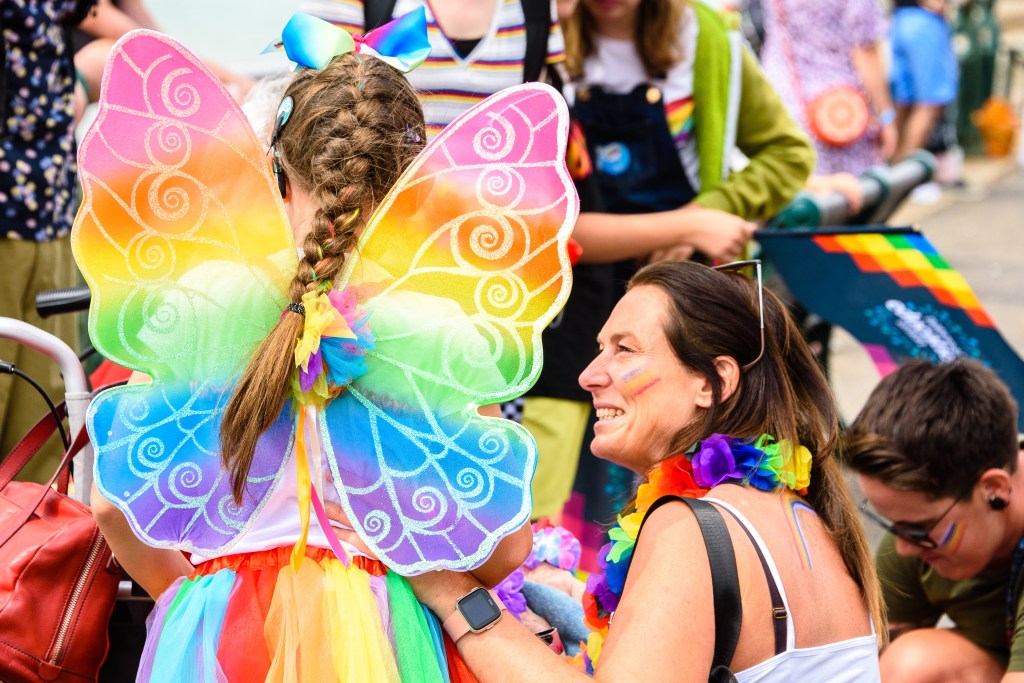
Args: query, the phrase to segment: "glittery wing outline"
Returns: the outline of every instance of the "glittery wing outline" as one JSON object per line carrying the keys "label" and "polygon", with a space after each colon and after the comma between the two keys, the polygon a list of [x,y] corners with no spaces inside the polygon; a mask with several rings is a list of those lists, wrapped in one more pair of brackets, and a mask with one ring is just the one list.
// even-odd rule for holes
{"label": "glittery wing outline", "polygon": [[259,341],[271,330],[287,302],[287,286],[298,264],[293,237],[262,147],[235,102],[198,58],[167,36],[149,31],[134,31],[115,44],[104,73],[98,114],[79,148],[79,171],[85,195],[72,234],[73,251],[93,295],[88,325],[93,344],[106,358],[151,375],[153,382],[103,392],[90,407],[87,423],[96,451],[96,481],[100,492],[126,514],[135,532],[148,544],[210,554],[225,551],[252,521],[280,473],[292,443],[293,420],[282,418],[259,441],[244,505],[235,505],[220,463],[218,441],[220,418],[234,380]]}
{"label": "glittery wing outline", "polygon": [[367,371],[321,414],[320,425],[332,473],[346,513],[363,540],[390,568],[407,575],[443,568],[463,571],[483,563],[504,536],[528,520],[537,447],[525,429],[510,421],[479,416],[476,407],[520,396],[534,383],[541,367],[540,334],[568,297],[572,273],[565,247],[578,214],[578,199],[563,160],[570,119],[562,97],[547,85],[527,84],[491,96],[451,124],[420,155],[381,204],[348,261],[342,280],[367,312],[376,347],[367,354]]}

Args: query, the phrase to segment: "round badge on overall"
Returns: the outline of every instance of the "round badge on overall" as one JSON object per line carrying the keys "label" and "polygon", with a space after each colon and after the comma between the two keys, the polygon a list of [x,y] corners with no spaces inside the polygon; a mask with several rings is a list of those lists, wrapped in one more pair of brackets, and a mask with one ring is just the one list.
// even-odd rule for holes
{"label": "round badge on overall", "polygon": [[597,147],[597,164],[599,171],[607,175],[615,176],[623,174],[629,168],[631,161],[631,155],[629,149],[625,144],[618,142],[613,142]]}

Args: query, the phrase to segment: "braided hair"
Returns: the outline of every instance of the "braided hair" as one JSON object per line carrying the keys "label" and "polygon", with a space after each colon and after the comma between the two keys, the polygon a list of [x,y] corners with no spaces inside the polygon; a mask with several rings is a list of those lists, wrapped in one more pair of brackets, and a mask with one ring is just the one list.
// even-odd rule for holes
{"label": "braided hair", "polygon": [[[291,304],[300,304],[303,295],[325,283],[332,283],[343,268],[346,253],[353,247],[369,216],[424,145],[425,134],[422,110],[413,89],[402,75],[377,58],[348,54],[337,56],[322,70],[307,69],[300,72],[284,94],[294,99],[293,113],[276,138],[277,161],[291,185],[309,196],[316,208],[311,227],[301,246],[303,255],[288,290]],[[258,439],[278,418],[288,394],[296,343],[304,329],[304,317],[292,307],[286,310],[279,322],[258,348],[243,373],[226,408],[220,431],[221,458],[230,475],[234,499],[241,504]]]}

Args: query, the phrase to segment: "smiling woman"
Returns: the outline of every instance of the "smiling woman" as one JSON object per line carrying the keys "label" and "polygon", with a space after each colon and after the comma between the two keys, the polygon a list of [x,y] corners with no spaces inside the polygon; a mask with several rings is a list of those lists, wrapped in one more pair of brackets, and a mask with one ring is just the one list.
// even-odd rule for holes
{"label": "smiling woman", "polygon": [[[713,680],[772,681],[786,680],[879,681],[878,646],[885,633],[873,568],[855,510],[836,461],[837,415],[827,384],[780,301],[747,277],[688,262],[665,262],[639,270],[598,336],[600,352],[579,378],[592,397],[598,416],[592,448],[597,456],[634,470],[644,481],[610,533],[612,541],[601,553],[602,572],[589,577],[583,603],[590,634],[580,663],[599,680],[634,680],[641,669],[652,680],[697,681]],[[465,634],[456,645],[477,678],[483,681],[587,680],[548,652],[538,639],[512,619],[498,619],[486,633]],[[467,575],[433,572],[410,580],[415,592],[442,619],[479,583]],[[712,596],[731,573],[744,588],[731,605]],[[705,545],[706,523],[719,528],[716,542]],[[709,501],[696,515],[684,499]],[[733,628],[736,640],[720,636]]]}

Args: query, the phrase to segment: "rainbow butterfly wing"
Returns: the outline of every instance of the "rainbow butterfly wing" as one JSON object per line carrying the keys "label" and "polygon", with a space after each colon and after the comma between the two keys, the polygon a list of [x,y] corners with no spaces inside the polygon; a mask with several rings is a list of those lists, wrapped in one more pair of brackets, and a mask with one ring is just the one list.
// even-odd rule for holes
{"label": "rainbow butterfly wing", "polygon": [[85,196],[71,236],[74,253],[93,294],[88,326],[94,346],[110,360],[149,374],[154,382],[104,391],[91,406],[88,423],[97,454],[96,481],[102,493],[125,513],[138,535],[153,545],[207,552],[225,549],[251,521],[279,473],[293,437],[291,420],[282,418],[260,441],[245,503],[236,507],[220,465],[218,442],[220,417],[234,380],[259,341],[271,330],[287,302],[286,289],[298,263],[293,239],[263,151],[237,105],[200,61],[173,40],[155,32],[135,31],[117,43],[106,66],[98,116],[81,143],[78,165]]}
{"label": "rainbow butterfly wing", "polygon": [[450,124],[416,160],[377,210],[341,278],[368,314],[376,348],[367,353],[367,371],[320,415],[323,439],[343,507],[361,537],[387,565],[405,575],[439,568],[468,569],[483,563],[500,539],[526,522],[531,506],[530,485],[536,460],[536,446],[524,428],[507,420],[479,417],[476,407],[516,397],[531,387],[540,371],[540,333],[566,301],[572,277],[565,246],[578,213],[578,200],[564,164],[569,115],[559,94],[545,85],[527,84],[492,96]]}

